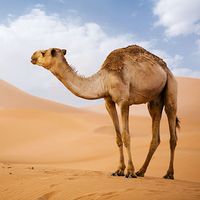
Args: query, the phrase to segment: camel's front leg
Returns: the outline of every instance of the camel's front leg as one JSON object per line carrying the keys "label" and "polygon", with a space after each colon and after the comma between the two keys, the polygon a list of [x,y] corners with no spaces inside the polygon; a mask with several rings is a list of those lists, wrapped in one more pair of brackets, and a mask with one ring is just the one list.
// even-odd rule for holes
{"label": "camel's front leg", "polygon": [[115,104],[111,99],[105,99],[105,102],[106,108],[109,114],[112,119],[115,128],[116,134],[116,142],[119,148],[120,158],[120,160],[119,165],[117,169],[112,175],[115,176],[124,176],[124,172],[126,165],[125,167],[124,161],[123,148],[123,144],[121,134],[120,132],[119,121]]}
{"label": "camel's front leg", "polygon": [[121,105],[121,110],[122,126],[122,130],[123,142],[127,150],[128,156],[128,164],[126,178],[137,178],[136,174],[135,176],[135,171],[134,166],[132,161],[130,141],[129,126],[129,105],[123,104],[125,105]]}

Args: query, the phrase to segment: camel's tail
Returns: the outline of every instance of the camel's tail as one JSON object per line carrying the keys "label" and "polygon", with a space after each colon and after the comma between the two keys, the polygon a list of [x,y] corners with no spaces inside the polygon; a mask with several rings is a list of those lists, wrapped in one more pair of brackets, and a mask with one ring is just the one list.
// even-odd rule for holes
{"label": "camel's tail", "polygon": [[180,125],[180,121],[178,117],[176,117],[176,128],[180,130],[181,126]]}
{"label": "camel's tail", "polygon": [[[169,71],[168,70],[167,75],[168,73],[167,80],[166,84],[163,90],[164,98],[165,111],[171,112],[176,115],[177,114],[175,113],[174,113],[177,109],[177,83],[175,78],[171,72]],[[176,129],[179,129],[180,131],[180,121],[178,117],[176,116]],[[166,104],[169,103],[169,105]]]}

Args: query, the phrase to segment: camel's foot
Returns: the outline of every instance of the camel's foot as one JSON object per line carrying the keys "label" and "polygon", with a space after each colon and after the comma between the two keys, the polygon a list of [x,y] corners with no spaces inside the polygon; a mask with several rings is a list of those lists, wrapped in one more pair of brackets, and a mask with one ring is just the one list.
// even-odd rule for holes
{"label": "camel's foot", "polygon": [[136,172],[136,175],[139,177],[144,177],[145,172],[139,170],[139,171]]}
{"label": "camel's foot", "polygon": [[130,171],[127,171],[126,175],[124,176],[127,178],[137,178],[137,177],[134,172]]}
{"label": "camel's foot", "polygon": [[174,176],[173,173],[167,172],[168,173],[164,176],[162,177],[165,179],[169,179],[174,180]]}
{"label": "camel's foot", "polygon": [[112,176],[124,176],[124,170],[118,169],[120,170],[115,171],[117,172],[112,173]]}

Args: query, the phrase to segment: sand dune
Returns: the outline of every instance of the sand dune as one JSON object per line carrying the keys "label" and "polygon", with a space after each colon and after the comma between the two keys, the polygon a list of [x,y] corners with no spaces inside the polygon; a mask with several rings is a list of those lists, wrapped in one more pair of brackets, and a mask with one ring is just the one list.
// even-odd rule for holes
{"label": "sand dune", "polygon": [[[179,88],[178,100],[179,108],[178,113],[182,121],[182,128],[179,134],[179,141],[176,153],[175,166],[175,181],[164,180],[160,178],[164,175],[168,166],[169,156],[169,135],[167,121],[164,116],[161,127],[161,138],[162,142],[154,156],[146,174],[146,178],[141,178],[130,180],[120,177],[111,177],[110,175],[116,168],[118,164],[118,151],[115,141],[115,135],[111,120],[101,105],[88,108],[79,109],[57,103],[32,96],[18,89],[4,81],[0,81],[0,138],[0,200],[9,199],[36,199],[40,200],[47,199],[132,199],[200,199],[200,145],[199,147],[200,136],[199,132],[200,128],[199,118],[200,108],[199,100],[200,90],[200,79],[178,78]],[[132,138],[132,149],[135,168],[139,169],[145,158],[151,138],[151,122],[145,105],[141,105],[133,109],[130,119],[130,127]]]}
{"label": "sand dune", "polygon": [[76,110],[76,108],[62,104],[58,103],[45,99],[33,96],[25,92],[6,82],[7,81],[0,80],[0,96],[1,94],[0,103],[0,109],[16,109],[14,108],[21,109],[33,109],[49,111],[62,112],[70,112],[68,111],[75,112]]}

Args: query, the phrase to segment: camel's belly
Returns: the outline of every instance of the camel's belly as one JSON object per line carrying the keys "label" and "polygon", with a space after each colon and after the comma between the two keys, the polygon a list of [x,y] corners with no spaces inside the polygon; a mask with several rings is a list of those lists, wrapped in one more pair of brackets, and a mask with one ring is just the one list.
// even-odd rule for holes
{"label": "camel's belly", "polygon": [[167,76],[165,72],[163,71],[159,71],[159,69],[157,74],[155,73],[149,74],[149,76],[145,75],[144,75],[142,79],[135,76],[135,78],[131,80],[129,96],[129,100],[130,104],[139,104],[148,102],[152,100],[160,94],[164,88],[167,80]]}
{"label": "camel's belly", "polygon": [[155,88],[151,88],[153,89],[151,90],[148,88],[146,88],[138,90],[134,88],[131,89],[129,97],[129,103],[132,104],[139,104],[146,103],[152,100],[156,97],[159,96],[159,95],[162,91],[165,85],[164,81],[163,84],[158,88],[159,87]]}
{"label": "camel's belly", "polygon": [[129,102],[132,104],[138,104],[145,103],[150,101],[159,95],[164,88],[166,83],[167,77],[166,73],[162,68],[158,67],[157,68],[155,67],[153,71],[142,71],[132,73],[132,76],[130,80],[129,97]]}

